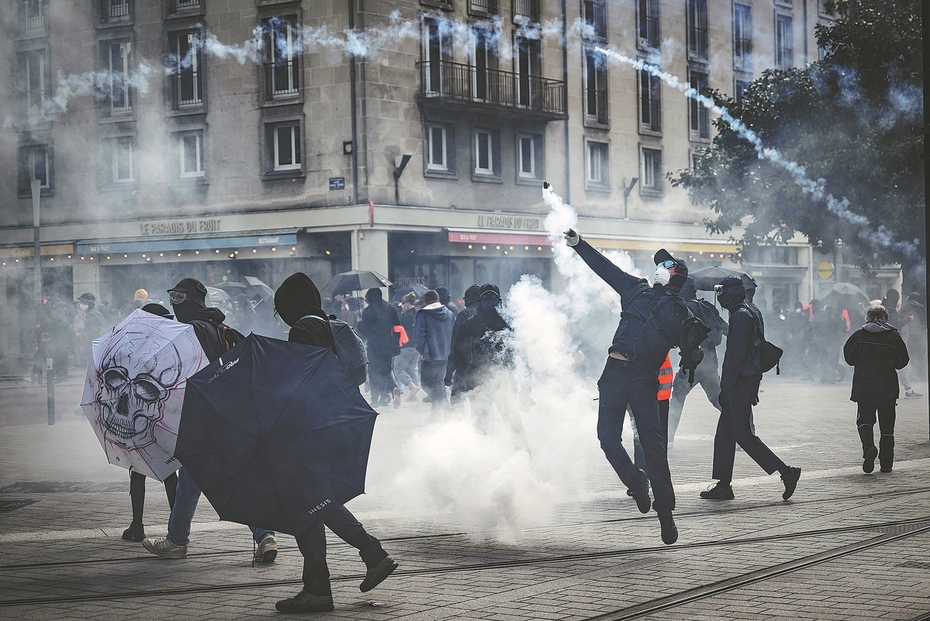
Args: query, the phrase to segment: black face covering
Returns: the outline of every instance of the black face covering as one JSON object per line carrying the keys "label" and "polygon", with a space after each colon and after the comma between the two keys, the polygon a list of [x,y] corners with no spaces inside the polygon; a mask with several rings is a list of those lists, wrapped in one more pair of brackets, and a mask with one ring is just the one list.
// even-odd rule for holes
{"label": "black face covering", "polygon": [[206,306],[193,299],[189,298],[180,304],[171,304],[177,320],[183,323],[189,323],[197,318],[198,311]]}

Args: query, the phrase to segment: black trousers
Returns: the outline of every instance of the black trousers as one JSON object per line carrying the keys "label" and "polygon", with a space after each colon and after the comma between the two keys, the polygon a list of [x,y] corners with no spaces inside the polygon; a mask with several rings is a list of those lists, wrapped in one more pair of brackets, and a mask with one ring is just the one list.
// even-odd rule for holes
{"label": "black trousers", "polygon": [[880,427],[879,454],[880,465],[887,468],[893,466],[894,454],[894,429],[896,417],[895,400],[879,402],[858,402],[857,426],[863,449],[863,458],[867,449],[875,446],[873,428],[876,422],[876,415]]}
{"label": "black trousers", "polygon": [[[645,454],[639,437],[638,430],[636,426],[635,419],[631,415],[631,424],[634,434],[634,464],[636,468],[641,469],[648,474],[648,467],[645,460]],[[669,400],[658,400],[660,430],[664,430],[663,437],[663,441],[667,448],[669,437]]]}
{"label": "black trousers", "polygon": [[675,509],[675,497],[669,470],[665,440],[666,436],[659,421],[659,408],[656,395],[658,386],[657,373],[640,370],[626,362],[609,357],[598,383],[599,401],[597,431],[601,446],[609,462],[623,483],[631,490],[640,491],[642,483],[639,472],[622,444],[623,423],[628,406],[635,421],[654,495],[653,509],[659,513],[666,513]]}
{"label": "black trousers", "polygon": [[[132,521],[142,524],[143,520],[146,476],[138,472],[130,471],[130,494],[133,518]],[[177,473],[173,473],[164,480],[165,489],[170,509],[173,508],[176,495],[176,491],[178,479]]]}
{"label": "black trousers", "polygon": [[788,467],[753,432],[751,423],[752,415],[752,403],[757,397],[762,376],[740,376],[732,390],[724,394],[724,398],[720,401],[722,408],[717,427],[714,443],[713,478],[727,483],[731,481],[737,443],[766,473],[771,474],[777,471],[783,471]]}
{"label": "black trousers", "polygon": [[448,401],[444,381],[447,360],[421,360],[420,365],[420,378],[422,387],[430,397],[433,411],[439,408]]}
{"label": "black trousers", "polygon": [[369,359],[369,377],[372,400],[378,397],[386,397],[390,398],[393,392],[394,384],[392,373],[392,368],[393,356],[379,352],[372,352],[370,349],[368,353]]}
{"label": "black trousers", "polygon": [[326,543],[325,526],[347,543],[359,550],[359,554],[368,568],[374,567],[387,556],[379,541],[368,533],[351,512],[342,505],[331,509],[324,519],[316,524],[295,539],[304,558],[303,579],[305,589],[310,593],[316,595],[331,595],[330,576],[326,560]]}

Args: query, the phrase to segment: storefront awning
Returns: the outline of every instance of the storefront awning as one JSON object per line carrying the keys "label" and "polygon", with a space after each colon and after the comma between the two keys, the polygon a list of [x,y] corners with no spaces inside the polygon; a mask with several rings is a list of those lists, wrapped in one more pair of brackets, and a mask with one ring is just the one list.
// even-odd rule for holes
{"label": "storefront awning", "polygon": [[[0,248],[0,258],[26,258],[34,256],[34,245],[12,248]],[[59,244],[55,245],[44,245],[40,247],[40,256],[73,254],[74,247],[70,244]]]}
{"label": "storefront awning", "polygon": [[170,251],[226,249],[250,247],[281,246],[297,244],[297,233],[283,233],[257,236],[192,238],[182,239],[121,241],[109,242],[79,242],[76,246],[76,253],[81,254],[91,254],[111,252],[159,252]]}
{"label": "storefront awning", "polygon": [[448,241],[456,243],[504,244],[517,245],[550,245],[547,236],[540,234],[493,232],[480,232],[461,230],[453,230],[451,228],[448,232]]}

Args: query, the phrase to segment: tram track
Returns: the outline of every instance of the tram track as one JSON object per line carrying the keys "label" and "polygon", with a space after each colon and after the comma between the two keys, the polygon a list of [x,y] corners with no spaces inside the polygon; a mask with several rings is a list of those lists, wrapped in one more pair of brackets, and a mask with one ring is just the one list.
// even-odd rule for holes
{"label": "tram track", "polygon": [[[393,575],[397,578],[494,570],[558,563],[566,563],[660,553],[674,553],[702,548],[729,547],[785,540],[868,531],[892,530],[878,536],[791,561],[774,565],[738,576],[624,609],[593,617],[589,621],[620,621],[637,618],[702,599],[829,561],[864,550],[930,531],[930,515],[919,518],[771,535],[679,544],[673,547],[655,546],[547,556],[522,559],[450,566],[400,570]],[[127,590],[111,593],[13,599],[0,601],[0,608],[106,601],[258,589],[301,584],[301,579],[244,582],[227,584],[173,588]],[[122,559],[106,559],[43,564],[7,566],[0,569],[38,569],[50,566],[77,566],[108,562],[109,563],[151,561],[151,557],[134,557]],[[331,582],[359,581],[364,575],[332,576]],[[193,555],[189,558],[207,557],[228,553],[218,552]]]}

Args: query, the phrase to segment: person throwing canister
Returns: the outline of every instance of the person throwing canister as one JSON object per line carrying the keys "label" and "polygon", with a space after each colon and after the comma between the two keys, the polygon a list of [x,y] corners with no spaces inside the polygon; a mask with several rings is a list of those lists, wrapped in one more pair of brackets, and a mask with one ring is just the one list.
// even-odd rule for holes
{"label": "person throwing canister", "polygon": [[[876,306],[867,311],[865,325],[851,335],[844,345],[844,357],[847,364],[854,367],[851,395],[850,399],[858,404],[857,425],[863,452],[863,472],[872,473],[876,456],[880,462],[880,472],[892,472],[894,452],[895,405],[900,393],[897,372],[909,363],[908,351],[903,339],[897,329],[888,323],[889,315],[884,306]],[[880,430],[879,449],[875,446],[873,428],[876,422],[876,412]]]}
{"label": "person throwing canister", "polygon": [[761,314],[745,301],[746,294],[742,279],[729,275],[714,287],[719,303],[729,311],[728,335],[721,377],[721,390],[719,399],[721,410],[714,440],[713,469],[712,476],[719,481],[711,488],[700,493],[700,498],[714,500],[730,500],[734,498],[731,482],[737,444],[768,474],[779,472],[784,485],[783,499],[787,500],[794,494],[801,472],[800,468],[788,466],[769,449],[754,433],[752,423],[752,406],[758,404],[758,395],[763,372],[760,359],[765,327]]}
{"label": "person throwing canister", "polygon": [[[658,513],[663,543],[672,544],[678,540],[678,530],[673,518],[675,497],[668,464],[664,433],[660,423],[657,394],[659,370],[673,346],[682,346],[682,361],[693,368],[700,360],[700,342],[707,335],[707,328],[691,314],[685,302],[678,294],[688,272],[684,262],[674,259],[664,248],[656,253],[655,284],[650,287],[646,279],[628,274],[591,246],[570,228],[565,234],[566,241],[595,273],[620,295],[623,313],[609,349],[606,364],[599,381],[598,438],[609,462],[636,502],[641,513],[647,513],[650,507],[649,486],[650,481],[655,498],[652,507]],[[628,405],[635,420],[649,475],[636,467],[622,444],[623,422]],[[702,329],[704,336],[697,338],[690,335]]]}

